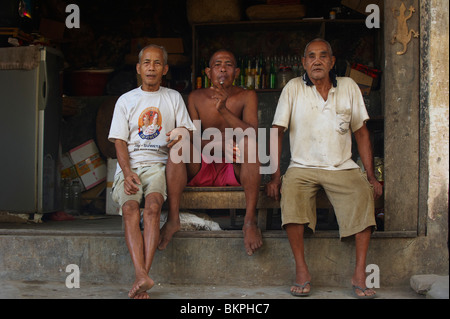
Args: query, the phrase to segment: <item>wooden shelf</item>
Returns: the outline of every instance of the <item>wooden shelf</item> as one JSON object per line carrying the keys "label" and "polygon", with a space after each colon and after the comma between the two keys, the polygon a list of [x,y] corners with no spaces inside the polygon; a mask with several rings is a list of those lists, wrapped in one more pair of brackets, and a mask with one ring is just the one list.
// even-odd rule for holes
{"label": "wooden shelf", "polygon": [[253,55],[262,50],[265,55],[275,55],[275,51],[282,52],[286,55],[301,54],[301,50],[292,43],[292,41],[305,45],[301,38],[305,35],[310,35],[310,38],[319,37],[325,38],[325,35],[329,32],[333,33],[337,29],[347,29],[352,35],[355,28],[373,37],[372,31],[365,27],[365,19],[309,19],[283,20],[252,20],[228,22],[206,23],[192,24],[192,42],[193,46],[192,63],[192,71],[195,76],[199,68],[199,62],[200,58],[212,53],[211,51],[220,47],[231,47],[236,56],[247,55]]}
{"label": "wooden shelf", "polygon": [[365,24],[365,20],[361,19],[335,19],[305,18],[307,19],[289,20],[256,20],[240,21],[228,22],[206,23],[193,24],[193,28],[227,28],[236,26],[239,27],[244,27],[248,26],[252,27],[258,27],[260,26],[265,28],[268,26],[289,26],[301,24],[318,24],[322,23],[345,24]]}

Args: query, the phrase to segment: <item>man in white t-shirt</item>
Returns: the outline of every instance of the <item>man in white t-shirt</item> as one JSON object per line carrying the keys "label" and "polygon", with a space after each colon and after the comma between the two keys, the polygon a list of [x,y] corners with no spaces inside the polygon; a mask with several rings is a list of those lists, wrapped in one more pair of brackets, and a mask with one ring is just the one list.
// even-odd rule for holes
{"label": "man in white t-shirt", "polygon": [[[302,62],[306,72],[304,76],[291,80],[282,91],[272,125],[278,130],[278,163],[280,163],[283,136],[285,131],[289,130],[291,158],[289,167],[282,179],[279,166],[265,190],[269,196],[279,199],[281,194],[282,225],[286,230],[296,262],[296,281],[291,288],[291,294],[295,296],[308,296],[311,290],[311,277],[305,260],[303,236],[305,224],[314,231],[316,222],[316,195],[320,187],[324,189],[334,208],[339,227],[341,237],[355,236],[356,246],[356,265],[352,280],[353,293],[359,298],[374,298],[377,292],[366,287],[365,280],[366,257],[372,230],[376,226],[374,212],[374,202],[382,193],[382,187],[375,177],[372,151],[368,130],[365,123],[369,119],[359,87],[351,78],[337,78],[332,70],[335,63],[330,44],[322,39],[316,39],[307,44]],[[368,176],[363,174],[356,163],[352,159],[352,132],[355,136],[359,154]]]}
{"label": "man in white t-shirt", "polygon": [[[142,80],[142,86],[123,94],[118,100],[115,107],[108,139],[115,144],[118,163],[112,189],[112,198],[120,205],[123,218],[126,242],[134,265],[136,278],[132,288],[129,293],[129,298],[142,299],[150,298],[147,292],[154,285],[154,281],[148,275],[159,240],[160,230],[160,218],[161,208],[166,198],[166,183],[165,168],[168,158],[169,150],[173,143],[168,144],[168,134],[177,127],[183,127],[189,130],[194,128],[181,95],[176,91],[160,86],[162,76],[168,72],[167,60],[168,56],[165,48],[154,45],[150,45],[142,49],[136,69]],[[144,231],[142,236],[140,228],[140,205],[143,195],[145,199],[145,206],[143,212]]]}

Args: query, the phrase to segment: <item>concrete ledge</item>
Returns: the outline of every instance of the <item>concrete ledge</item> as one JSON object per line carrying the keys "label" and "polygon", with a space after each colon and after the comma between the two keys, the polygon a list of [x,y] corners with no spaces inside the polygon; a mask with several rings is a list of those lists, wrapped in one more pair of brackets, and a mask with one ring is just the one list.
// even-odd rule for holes
{"label": "concrete ledge", "polygon": [[[193,233],[184,232],[177,235],[164,251],[157,251],[150,274],[158,282],[175,284],[234,285],[290,285],[295,278],[295,266],[288,239],[280,232],[265,232],[263,247],[252,256],[248,256],[245,252],[241,231],[225,231],[212,238],[209,232],[206,237],[192,236]],[[41,236],[31,235],[0,235],[0,279],[19,280],[64,281],[68,274],[64,271],[68,264],[75,264],[79,266],[82,280],[87,282],[128,284],[134,280],[134,271],[124,237],[121,233],[91,235],[69,235],[64,233],[49,235],[42,231]],[[352,275],[354,266],[354,240],[313,236],[305,239],[305,252],[309,268],[315,284],[321,286],[347,286]],[[421,247],[420,239],[400,238],[373,238],[366,263],[380,266],[381,287],[408,285],[410,276],[428,267],[415,251]],[[439,270],[439,265],[446,261],[436,261],[435,265]]]}
{"label": "concrete ledge", "polygon": [[[39,224],[0,224],[0,279],[15,280],[64,281],[67,276],[65,270],[68,264],[77,264],[81,272],[81,280],[94,283],[128,284],[134,280],[134,270],[125,241],[120,216],[106,219],[51,222]],[[242,230],[224,231],[186,231],[177,233],[165,251],[157,251],[150,274],[157,282],[176,284],[256,286],[254,285],[291,285],[295,277],[295,266],[289,242],[284,231],[263,231],[264,246],[252,256],[245,254]],[[425,272],[444,273],[448,270],[446,238],[417,237],[414,232],[375,232],[372,237],[367,258],[367,264],[377,264],[380,270],[380,287],[407,286],[412,275]],[[355,260],[355,247],[353,238],[340,240],[337,231],[319,231],[312,235],[305,236],[305,255],[315,286],[326,286],[347,287],[353,272]],[[432,263],[420,253],[424,251],[434,257]]]}

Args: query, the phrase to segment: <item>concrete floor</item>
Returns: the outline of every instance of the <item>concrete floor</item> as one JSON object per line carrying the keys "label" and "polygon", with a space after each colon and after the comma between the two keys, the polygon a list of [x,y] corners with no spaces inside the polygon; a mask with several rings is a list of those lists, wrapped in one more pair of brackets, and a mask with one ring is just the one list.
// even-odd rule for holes
{"label": "concrete floor", "polygon": [[[354,299],[351,288],[321,287],[313,287],[311,296],[305,298],[292,297],[289,292],[289,287],[272,286],[268,287],[205,286],[203,285],[174,285],[161,283],[157,283],[149,292],[152,299],[231,299],[236,301],[254,299],[292,300],[317,299]],[[67,288],[64,282],[26,281],[15,281],[3,280],[0,284],[0,299],[128,299],[129,285],[84,283],[80,282],[80,288]],[[409,287],[392,287],[388,288],[376,289],[380,299],[425,299],[425,297],[416,293]]]}

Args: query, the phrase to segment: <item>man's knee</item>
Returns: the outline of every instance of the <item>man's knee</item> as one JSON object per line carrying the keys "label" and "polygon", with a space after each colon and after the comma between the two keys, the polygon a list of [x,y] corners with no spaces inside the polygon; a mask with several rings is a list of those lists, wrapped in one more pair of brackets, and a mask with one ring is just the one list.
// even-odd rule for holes
{"label": "man's knee", "polygon": [[129,200],[122,205],[122,214],[124,219],[128,219],[137,216],[139,216],[140,209],[139,208],[139,203],[135,201],[131,200]]}
{"label": "man's knee", "polygon": [[259,163],[258,158],[258,144],[255,136],[243,136],[238,143],[240,163],[245,164],[257,164]]}
{"label": "man's knee", "polygon": [[161,194],[157,193],[152,193],[148,195],[147,195],[145,199],[145,205],[144,209],[143,214],[148,216],[160,214],[162,206],[164,202],[164,198]]}
{"label": "man's knee", "polygon": [[146,206],[143,211],[144,218],[147,217],[152,217],[159,216],[159,215],[161,211],[161,205],[160,205],[156,203],[152,203],[152,204]]}

